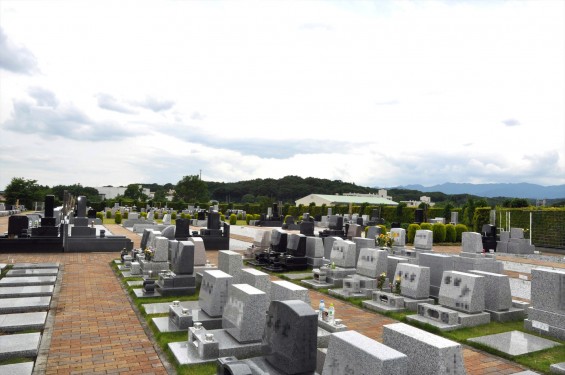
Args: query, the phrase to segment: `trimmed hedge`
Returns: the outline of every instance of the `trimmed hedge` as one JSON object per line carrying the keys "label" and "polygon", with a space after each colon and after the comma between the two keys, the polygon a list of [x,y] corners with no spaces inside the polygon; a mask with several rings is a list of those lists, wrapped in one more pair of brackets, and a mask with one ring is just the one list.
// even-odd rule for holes
{"label": "trimmed hedge", "polygon": [[237,215],[235,214],[230,214],[229,219],[229,224],[232,225],[236,225],[237,221]]}
{"label": "trimmed hedge", "polygon": [[447,224],[445,227],[446,231],[446,235],[445,242],[449,242],[452,243],[456,242],[457,235],[456,233],[455,226],[452,224]]}
{"label": "trimmed hedge", "polygon": [[115,216],[115,224],[121,224],[122,220],[122,216],[120,212],[121,211],[116,211]]}
{"label": "trimmed hedge", "polygon": [[445,224],[441,223],[434,223],[432,227],[433,235],[433,242],[436,243],[441,243],[445,242],[446,236],[446,231]]}
{"label": "trimmed hedge", "polygon": [[462,234],[463,232],[467,232],[468,230],[467,226],[463,224],[458,224],[455,226],[456,236],[456,241],[454,242],[461,242],[462,240]]}
{"label": "trimmed hedge", "polygon": [[416,231],[421,229],[419,224],[411,224],[408,226],[407,233],[407,240],[405,240],[409,243],[414,243],[414,242]]}

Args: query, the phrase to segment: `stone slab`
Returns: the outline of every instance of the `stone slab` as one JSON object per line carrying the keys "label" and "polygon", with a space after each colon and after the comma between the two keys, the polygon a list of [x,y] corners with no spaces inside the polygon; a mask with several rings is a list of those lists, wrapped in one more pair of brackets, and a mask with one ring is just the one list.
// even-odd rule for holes
{"label": "stone slab", "polygon": [[[208,330],[214,330],[222,328],[222,317],[212,317],[207,314],[203,311],[199,309],[192,309],[191,312],[193,322],[198,322],[202,323],[202,327]],[[173,332],[186,331],[186,329],[179,329],[174,323],[170,322],[169,317],[157,317],[152,319],[156,326],[159,332]]]}
{"label": "stone slab", "polygon": [[56,276],[29,276],[25,277],[5,277],[0,280],[0,287],[11,286],[9,287],[18,286],[26,286],[49,285],[54,285],[56,281]]}
{"label": "stone slab", "polygon": [[38,353],[38,349],[41,341],[41,335],[38,331],[33,333],[16,334],[0,336],[0,360],[21,357],[36,357]]}
{"label": "stone slab", "polygon": [[551,364],[550,367],[550,372],[553,374],[565,374],[565,362],[560,362],[562,363]]}
{"label": "stone slab", "polygon": [[47,316],[47,312],[32,312],[28,313],[0,314],[0,332],[14,332],[26,330],[39,330],[43,328],[45,324],[45,321]]}
{"label": "stone slab", "polygon": [[48,296],[52,296],[54,289],[54,285],[42,285],[40,286],[24,286],[4,287],[0,288],[0,298],[12,298],[25,297]]}
{"label": "stone slab", "polygon": [[34,366],[34,362],[22,362],[24,363],[19,363],[0,366],[0,374],[19,375],[32,375]]}
{"label": "stone slab", "polygon": [[36,269],[55,268],[59,269],[59,263],[51,262],[46,262],[44,263],[17,263],[13,265],[12,269]]}
{"label": "stone slab", "polygon": [[519,331],[512,331],[468,339],[468,341],[477,342],[513,356],[525,354],[541,350],[560,345],[560,343]]}
{"label": "stone slab", "polygon": [[[261,341],[251,343],[243,344],[240,343],[224,330],[221,329],[208,331],[206,332],[214,334],[214,338],[219,344],[219,357],[230,356],[239,357],[243,358],[257,356],[262,354],[262,345]],[[186,340],[181,342],[172,342],[167,345],[180,365],[191,364],[215,362],[217,358],[204,359],[200,358],[194,347]]]}
{"label": "stone slab", "polygon": [[143,286],[143,280],[135,280],[131,281],[128,281],[126,282],[128,286]]}
{"label": "stone slab", "polygon": [[47,269],[49,268],[41,269],[13,269],[7,272],[6,277],[16,277],[37,276],[57,276],[58,272],[58,269],[54,268]]}
{"label": "stone slab", "polygon": [[286,273],[284,274],[284,278],[291,280],[302,280],[312,276],[312,272],[307,272],[309,273]]}
{"label": "stone slab", "polygon": [[[165,302],[161,303],[157,303],[143,304],[141,305],[147,315],[160,314],[169,312],[169,307],[171,304],[171,302]],[[191,309],[191,310],[199,308],[199,301],[181,301],[180,304],[181,307]]]}
{"label": "stone slab", "polygon": [[145,298],[158,297],[162,297],[160,293],[156,290],[155,289],[154,293],[145,293],[143,292],[143,288],[134,288],[136,289],[132,289],[134,293],[137,298]]}
{"label": "stone slab", "polygon": [[51,297],[47,296],[41,297],[12,298],[0,298],[0,314],[16,313],[29,312],[40,311],[44,311],[48,310],[51,301]]}

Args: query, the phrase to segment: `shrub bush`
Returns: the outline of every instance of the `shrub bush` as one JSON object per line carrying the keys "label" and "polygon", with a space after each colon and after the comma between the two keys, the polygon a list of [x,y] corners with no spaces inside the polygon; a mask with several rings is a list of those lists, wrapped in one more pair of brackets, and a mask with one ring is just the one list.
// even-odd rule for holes
{"label": "shrub bush", "polygon": [[220,220],[223,222],[225,222],[226,218],[225,220],[225,215],[224,214],[220,214]]}
{"label": "shrub bush", "polygon": [[243,215],[242,213],[238,213],[237,216],[237,220],[243,220]]}
{"label": "shrub bush", "polygon": [[284,223],[287,224],[288,224],[288,219],[293,217],[291,216],[293,215],[286,215],[284,218]]}
{"label": "shrub bush", "polygon": [[122,220],[122,216],[120,212],[118,211],[116,211],[115,216],[115,223],[117,224],[121,224]]}
{"label": "shrub bush", "polygon": [[407,242],[410,243],[414,243],[414,241],[415,235],[417,230],[421,229],[419,224],[411,224],[408,226],[407,233]]}
{"label": "shrub bush", "polygon": [[112,213],[111,210],[107,210],[109,211],[106,211],[106,218],[110,219],[112,217]]}
{"label": "shrub bush", "polygon": [[191,220],[192,220],[192,215],[188,214],[186,214],[186,219]]}
{"label": "shrub bush", "polygon": [[181,213],[180,215],[181,219],[186,219],[186,214],[185,213]]}
{"label": "shrub bush", "polygon": [[446,231],[445,224],[441,223],[434,223],[432,227],[433,235],[433,242],[436,243],[441,243],[445,242],[446,236]]}
{"label": "shrub bush", "polygon": [[159,218],[159,213],[158,212],[154,212],[154,220],[158,220]]}
{"label": "shrub bush", "polygon": [[104,216],[103,212],[97,212],[96,215],[96,217],[102,221],[103,221],[104,217]]}
{"label": "shrub bush", "polygon": [[127,211],[125,211],[123,215],[123,219],[128,219],[129,216],[129,212]]}
{"label": "shrub bush", "polygon": [[430,223],[425,222],[420,224],[420,229],[425,230],[432,230],[433,226],[431,223]]}
{"label": "shrub bush", "polygon": [[177,213],[176,212],[172,212],[171,215],[171,220],[176,220],[177,216]]}
{"label": "shrub bush", "polygon": [[462,224],[458,224],[455,226],[456,234],[456,242],[461,242],[462,238],[462,233],[468,231],[468,229],[466,225]]}
{"label": "shrub bush", "polygon": [[229,217],[229,224],[232,225],[236,225],[237,221],[237,215],[235,214],[231,214]]}
{"label": "shrub bush", "polygon": [[456,242],[457,235],[456,233],[455,226],[452,224],[448,224],[445,226],[446,232],[446,237],[445,241],[448,242],[452,243]]}

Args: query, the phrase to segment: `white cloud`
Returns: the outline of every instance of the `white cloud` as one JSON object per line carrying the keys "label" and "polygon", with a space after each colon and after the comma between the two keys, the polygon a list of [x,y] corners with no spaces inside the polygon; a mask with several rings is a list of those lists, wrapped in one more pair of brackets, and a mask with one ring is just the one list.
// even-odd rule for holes
{"label": "white cloud", "polygon": [[[545,184],[565,184],[565,116],[561,107],[565,99],[565,3],[556,1],[426,2],[240,1],[165,1],[157,5],[148,1],[126,1],[70,2],[56,8],[51,1],[29,3],[13,0],[3,0],[0,4],[3,20],[0,48],[8,48],[7,58],[25,68],[0,70],[0,189],[15,175],[58,183],[96,184],[104,176],[104,184],[119,185],[136,181],[174,183],[184,176],[202,170],[203,178],[221,181],[300,175],[343,180],[371,186],[391,186],[416,183],[427,185],[445,182],[529,182]],[[34,144],[22,157],[12,155],[14,138],[21,144]],[[69,154],[64,163],[44,164],[61,157]]]}

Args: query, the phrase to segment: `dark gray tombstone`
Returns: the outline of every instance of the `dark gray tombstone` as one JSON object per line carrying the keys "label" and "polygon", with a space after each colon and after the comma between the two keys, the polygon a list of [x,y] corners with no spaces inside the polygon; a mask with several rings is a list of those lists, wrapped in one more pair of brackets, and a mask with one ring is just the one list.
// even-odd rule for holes
{"label": "dark gray tombstone", "polygon": [[27,234],[27,230],[29,227],[29,220],[27,216],[18,215],[14,215],[9,217],[8,222],[8,236],[21,236]]}
{"label": "dark gray tombstone", "polygon": [[177,257],[176,255],[175,260],[172,266],[172,270],[175,274],[179,275],[183,275],[192,274],[194,271],[194,250],[195,252],[194,244],[188,244],[184,242],[179,246]]}
{"label": "dark gray tombstone", "polygon": [[175,235],[173,236],[177,239],[186,239],[191,235],[190,232],[190,222],[188,219],[184,219],[180,218],[182,219],[176,219]]}
{"label": "dark gray tombstone", "polygon": [[53,218],[54,216],[54,195],[46,195],[45,197],[44,204],[45,202],[44,209],[44,217],[47,218]]}

